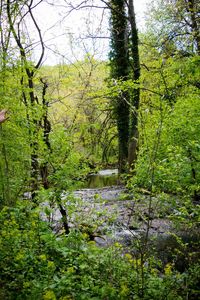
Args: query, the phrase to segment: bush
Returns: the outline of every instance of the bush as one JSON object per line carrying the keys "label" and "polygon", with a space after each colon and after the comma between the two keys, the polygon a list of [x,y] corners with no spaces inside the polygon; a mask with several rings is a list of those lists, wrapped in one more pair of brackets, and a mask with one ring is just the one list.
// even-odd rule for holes
{"label": "bush", "polygon": [[124,251],[121,245],[117,243],[107,248],[100,248],[96,246],[95,242],[87,240],[89,238],[77,230],[72,230],[68,236],[63,235],[57,236],[52,233],[48,226],[48,223],[41,221],[39,209],[34,208],[29,202],[17,203],[15,208],[4,207],[0,214],[1,229],[0,230],[0,298],[15,300],[28,299],[32,300],[37,299],[52,300],[57,299],[64,300],[75,299],[80,300],[85,299],[137,299],[184,299],[186,294],[196,295],[199,277],[196,272],[200,266],[191,267],[182,274],[173,269],[173,265],[167,265],[161,274],[153,264],[148,263],[149,257],[142,264],[140,259],[136,258],[128,253],[124,255]]}

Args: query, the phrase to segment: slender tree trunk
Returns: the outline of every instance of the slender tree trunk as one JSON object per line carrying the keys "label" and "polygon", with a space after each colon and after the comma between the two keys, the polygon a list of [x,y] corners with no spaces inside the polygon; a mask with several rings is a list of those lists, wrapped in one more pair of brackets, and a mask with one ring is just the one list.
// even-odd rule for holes
{"label": "slender tree trunk", "polygon": [[[44,54],[45,49],[40,29],[35,19],[32,11],[34,6],[32,1],[27,1],[20,3],[17,7],[18,11],[16,11],[16,7],[14,1],[6,0],[6,9],[8,20],[9,26],[20,53],[22,71],[23,70],[25,71],[21,79],[23,103],[25,104],[27,112],[27,120],[29,127],[29,132],[31,155],[31,187],[32,199],[34,199],[39,186],[39,165],[38,150],[39,146],[38,135],[39,131],[42,127],[41,126],[41,119],[37,116],[36,112],[41,106],[38,99],[36,95],[34,83],[34,76],[36,72],[39,68],[41,64]],[[37,62],[34,67],[30,64],[28,55],[26,52],[26,47],[24,43],[24,33],[20,31],[20,25],[23,19],[25,18],[21,18],[22,8],[26,7],[26,13],[22,16],[29,15],[34,25],[35,31],[37,32],[39,39],[41,48],[41,52]],[[47,133],[45,138],[48,143]],[[17,17],[17,13],[20,17],[18,21]],[[43,99],[44,101],[44,94]]]}
{"label": "slender tree trunk", "polygon": [[68,222],[68,217],[66,209],[63,207],[62,202],[60,195],[60,193],[58,192],[56,200],[57,202],[58,207],[62,217],[62,221],[63,225],[66,235],[68,235],[70,231],[69,225]]}
{"label": "slender tree trunk", "polygon": [[[43,113],[42,119],[43,127],[43,139],[47,149],[46,153],[48,156],[48,152],[51,152],[51,143],[50,145],[49,135],[51,131],[51,124],[48,118],[48,102],[46,99],[46,93],[48,86],[47,82],[41,78],[40,80],[43,85],[42,97]],[[48,162],[47,157],[44,162],[41,164],[40,168],[40,172],[42,180],[42,184],[45,189],[48,189],[49,187],[49,182],[48,177],[49,173],[48,166]]]}
{"label": "slender tree trunk", "polygon": [[62,219],[63,225],[66,235],[68,235],[70,231],[69,228],[67,217],[67,215],[66,211],[60,203],[59,205],[59,209],[62,216]]}
{"label": "slender tree trunk", "polygon": [[196,10],[195,5],[195,1],[193,0],[187,0],[188,5],[188,9],[187,9],[190,14],[191,23],[191,27],[194,39],[196,43],[197,51],[198,55],[200,55],[200,32],[199,27],[197,21],[198,16],[198,12]]}
{"label": "slender tree trunk", "polygon": [[[139,86],[137,86],[139,87],[134,89],[133,94],[131,101],[130,114],[129,137],[128,158],[129,168],[133,168],[137,158],[138,136],[139,138],[138,127],[138,111],[140,99],[140,91]],[[133,0],[129,0],[128,7],[128,14],[131,30],[131,53],[133,64],[133,79],[135,83],[139,85],[140,71],[140,61],[139,56],[138,39],[138,35],[135,17],[134,7]]]}

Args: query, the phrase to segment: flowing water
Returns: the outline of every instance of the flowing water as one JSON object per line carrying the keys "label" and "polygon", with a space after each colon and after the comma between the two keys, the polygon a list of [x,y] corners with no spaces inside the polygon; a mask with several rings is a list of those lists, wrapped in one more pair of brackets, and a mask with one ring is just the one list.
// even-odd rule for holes
{"label": "flowing water", "polygon": [[[147,227],[146,226],[145,218],[138,220],[137,216],[145,215],[148,211],[148,201],[147,196],[141,194],[141,202],[137,204],[134,198],[134,195],[130,194],[124,186],[119,184],[118,169],[106,169],[98,172],[98,173],[89,175],[87,181],[84,186],[84,188],[74,191],[74,196],[82,201],[74,204],[76,208],[72,217],[70,225],[71,227],[76,226],[76,217],[79,223],[90,224],[87,226],[92,226],[93,222],[101,221],[99,227],[95,225],[94,227],[98,230],[95,239],[98,246],[107,246],[117,241],[127,246],[132,245],[133,240],[141,239],[145,236]],[[173,249],[178,247],[176,239],[173,239],[169,233],[171,226],[171,222],[167,219],[161,219],[155,215],[150,224],[149,235],[154,241],[153,247],[158,251],[157,255],[162,261],[166,262],[171,261],[171,253],[173,253]],[[55,233],[62,229],[62,217],[58,208],[55,209],[51,217]],[[183,270],[186,264],[182,257],[177,262],[177,268]],[[69,205],[68,192],[63,193],[63,202],[66,198],[66,205]],[[185,236],[190,239],[194,239],[189,232],[189,236]]]}

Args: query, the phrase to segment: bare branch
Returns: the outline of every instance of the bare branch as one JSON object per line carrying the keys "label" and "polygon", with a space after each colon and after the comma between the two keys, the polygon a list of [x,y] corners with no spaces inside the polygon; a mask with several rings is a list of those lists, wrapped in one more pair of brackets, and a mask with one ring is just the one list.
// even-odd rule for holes
{"label": "bare branch", "polygon": [[[38,33],[41,47],[42,48],[40,57],[36,65],[35,66],[36,69],[38,69],[41,64],[42,60],[44,56],[45,49],[43,40],[42,36],[41,31],[34,17],[32,12],[32,8],[29,6],[28,5],[28,9],[32,20]],[[39,4],[41,2],[40,0]]]}

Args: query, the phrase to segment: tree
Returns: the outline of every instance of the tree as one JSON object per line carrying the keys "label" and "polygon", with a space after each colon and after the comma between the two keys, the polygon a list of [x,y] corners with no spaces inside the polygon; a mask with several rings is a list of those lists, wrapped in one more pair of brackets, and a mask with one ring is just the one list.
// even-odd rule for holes
{"label": "tree", "polygon": [[155,3],[150,9],[149,18],[150,16],[151,30],[157,35],[158,39],[158,44],[160,44],[162,52],[165,53],[166,57],[169,57],[170,53],[169,54],[170,47],[174,55],[177,51],[181,56],[187,56],[195,53],[200,54],[200,12],[200,5],[198,0],[160,0],[155,2]]}
{"label": "tree", "polygon": [[132,72],[132,76],[133,82],[135,82],[137,86],[133,88],[133,92],[131,101],[130,114],[129,137],[129,146],[128,157],[129,169],[130,167],[134,168],[134,165],[136,161],[137,156],[138,140],[138,113],[140,98],[139,80],[140,78],[140,69],[139,46],[138,35],[135,16],[133,0],[129,0],[128,7],[128,16],[130,24],[131,38],[131,52]]}
{"label": "tree", "polygon": [[[37,88],[37,79],[36,75],[41,65],[44,55],[45,48],[41,32],[33,13],[34,8],[42,1],[35,3],[32,1],[23,1],[19,3],[14,3],[11,1],[6,1],[5,6],[7,10],[4,11],[10,33],[15,42],[19,52],[20,62],[20,80],[22,96],[21,100],[26,111],[26,117],[29,130],[29,138],[31,154],[31,183],[32,197],[35,198],[35,192],[38,188],[39,176],[41,174],[44,187],[48,187],[47,178],[47,162],[40,166],[39,161],[39,138],[41,130],[42,132],[42,142],[46,145],[46,149],[50,151],[50,145],[48,137],[51,129],[50,123],[48,119],[48,102],[46,99],[46,90],[48,86],[47,82],[40,77],[40,82],[42,89],[41,93],[38,97]],[[38,59],[35,65],[30,59],[30,54],[32,50],[32,44],[29,39],[29,33],[25,39],[25,34],[22,28],[26,28],[26,18],[29,17],[38,35],[41,51]]]}
{"label": "tree", "polygon": [[[150,170],[153,169],[154,173],[153,180],[154,188],[161,190],[179,192],[188,196],[198,202],[199,196],[199,164],[198,139],[199,134],[198,130],[199,124],[197,113],[199,109],[199,56],[195,47],[192,33],[188,31],[187,39],[186,41],[184,27],[181,35],[176,36],[175,25],[180,29],[180,25],[176,20],[171,18],[175,11],[169,1],[161,1],[163,6],[154,7],[153,13],[154,18],[149,21],[146,33],[142,35],[140,52],[142,70],[141,75],[141,93],[142,93],[139,113],[140,147],[136,170],[138,178],[138,184],[145,185],[149,190],[151,186]],[[185,5],[180,10],[180,5],[181,1],[179,1],[179,14],[181,19],[186,14]],[[165,14],[170,7],[172,14]],[[165,39],[168,32],[172,39]],[[160,35],[164,32],[164,36]]]}
{"label": "tree", "polygon": [[[106,9],[110,11],[110,29],[111,35],[110,64],[111,70],[110,74],[111,80],[111,92],[113,85],[118,87],[118,95],[115,94],[112,101],[114,109],[115,117],[118,130],[118,158],[119,172],[124,172],[132,167],[133,168],[137,157],[138,133],[137,125],[138,123],[138,111],[140,95],[139,88],[140,66],[138,44],[138,34],[136,24],[133,0],[127,1],[122,0],[118,1],[114,0],[106,1],[102,0],[101,2],[88,0],[83,2],[79,1],[75,4],[69,1],[65,1],[66,5],[66,8],[70,9],[69,13],[82,9],[90,11],[96,9],[100,9],[104,12]],[[96,34],[92,34],[89,30],[88,34],[83,38],[101,38],[101,32],[99,35],[104,13],[102,14],[101,20]],[[128,88],[122,87],[123,83],[128,82],[128,80],[132,80],[135,84],[134,89],[132,83]]]}
{"label": "tree", "polygon": [[[124,0],[112,0],[110,4],[111,4],[111,50],[110,54],[111,68],[111,77],[115,80],[120,80],[124,81],[128,80],[130,72],[129,65],[128,32],[126,10],[126,8]],[[129,126],[129,96],[127,92],[122,92],[116,97],[114,105],[116,114],[118,133],[119,162],[119,172],[123,172],[126,170],[126,166],[128,157]]]}
{"label": "tree", "polygon": [[[140,66],[138,44],[138,36],[135,17],[133,0],[131,0],[127,3],[126,1],[113,1],[110,2],[111,12],[111,50],[110,54],[111,66],[111,78],[124,82],[131,78],[137,85],[139,83],[140,73]],[[129,169],[133,165],[136,160],[138,133],[137,125],[138,123],[138,112],[140,95],[139,86],[134,88],[131,92],[127,90],[125,91],[120,91],[119,95],[115,100],[115,107],[118,131],[119,149],[119,171],[124,172],[127,168],[127,163],[129,163]]]}

